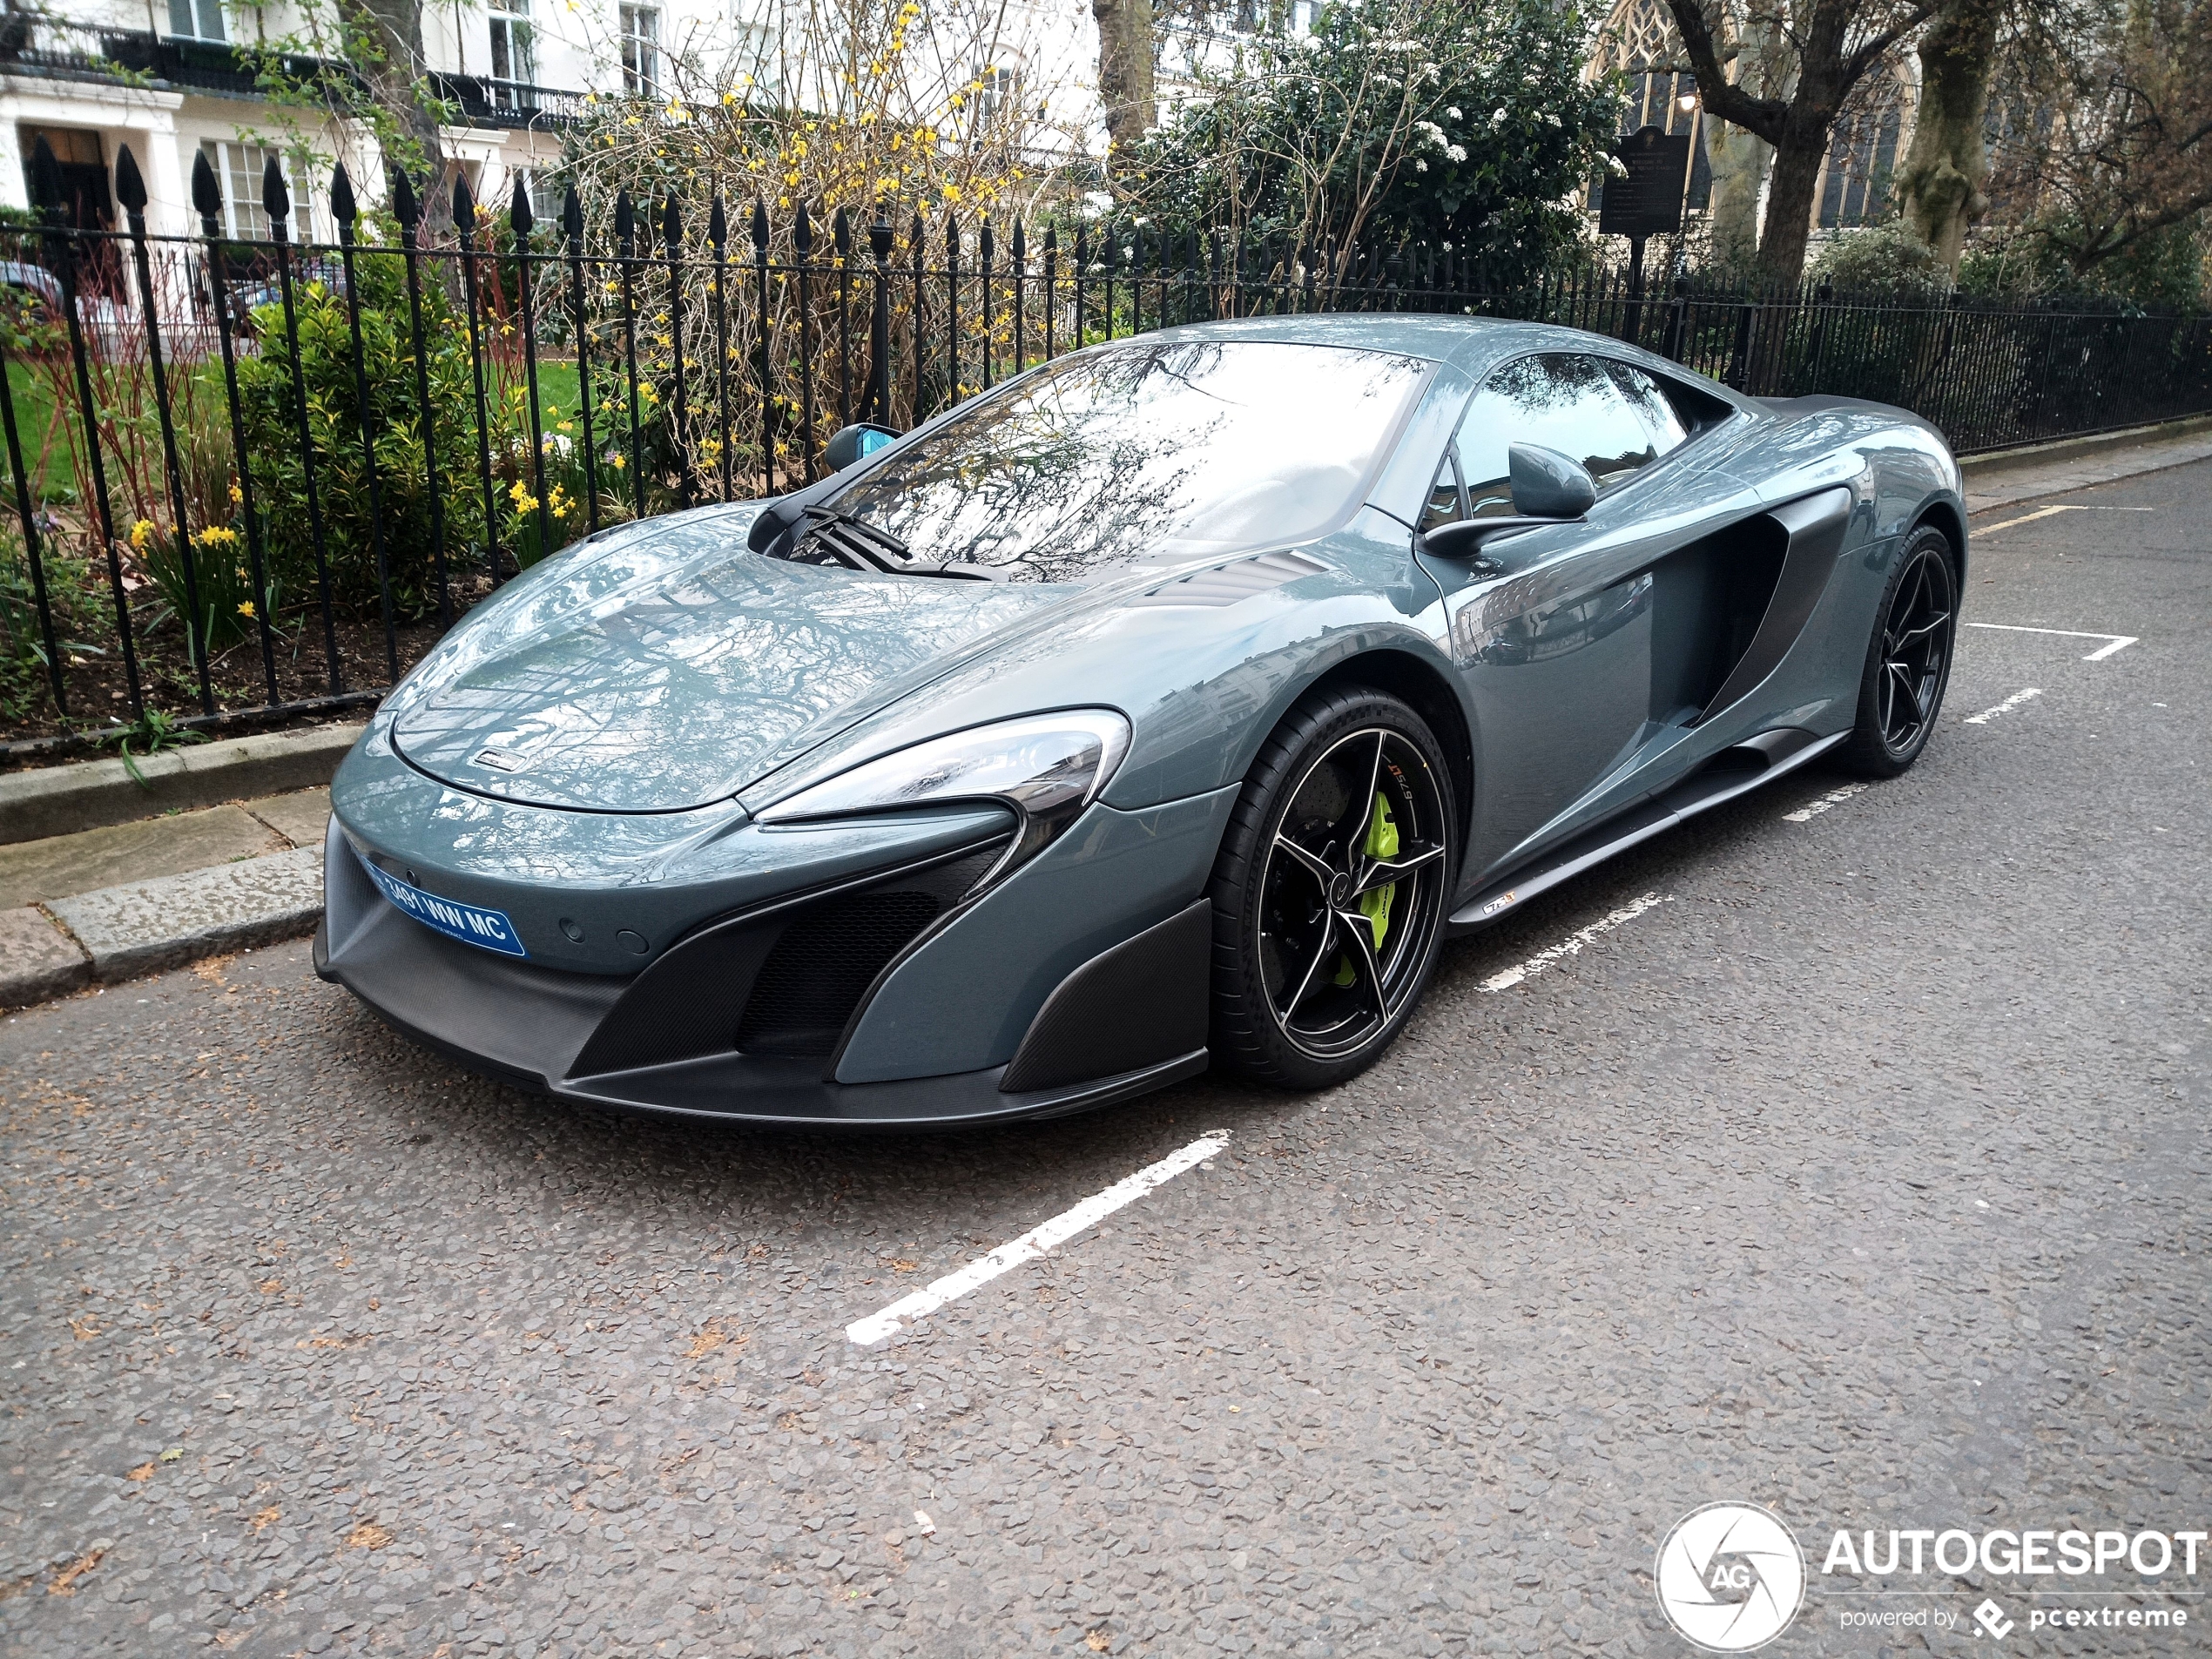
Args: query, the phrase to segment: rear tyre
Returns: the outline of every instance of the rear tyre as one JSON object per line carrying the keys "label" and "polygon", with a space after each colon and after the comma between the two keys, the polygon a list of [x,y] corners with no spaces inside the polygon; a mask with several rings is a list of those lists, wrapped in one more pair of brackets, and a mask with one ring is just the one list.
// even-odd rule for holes
{"label": "rear tyre", "polygon": [[1924,526],[1908,537],[1898,563],[1882,597],[1864,671],[1855,729],[1838,756],[1839,765],[1863,776],[1881,779],[1898,777],[1912,765],[1926,745],[1941,705],[1952,661],[1958,597],[1955,563],[1949,540],[1940,530]]}
{"label": "rear tyre", "polygon": [[1210,890],[1215,921],[1211,1051],[1217,1063],[1252,1081],[1301,1091],[1328,1088],[1356,1076],[1382,1053],[1412,1015],[1430,979],[1441,937],[1455,860],[1453,801],[1444,756],[1428,726],[1409,705],[1380,691],[1352,687],[1303,701],[1271,736],[1251,770],[1217,859]]}

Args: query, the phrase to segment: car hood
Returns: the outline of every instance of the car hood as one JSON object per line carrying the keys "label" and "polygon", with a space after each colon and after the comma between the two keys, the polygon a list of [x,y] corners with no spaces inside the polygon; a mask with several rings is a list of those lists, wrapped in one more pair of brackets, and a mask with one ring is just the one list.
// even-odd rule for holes
{"label": "car hood", "polygon": [[752,513],[716,510],[664,520],[548,562],[468,619],[395,696],[391,741],[410,764],[441,780],[480,794],[551,807],[609,812],[676,812],[725,798],[1075,596],[1066,587],[886,577],[762,558],[744,544]]}

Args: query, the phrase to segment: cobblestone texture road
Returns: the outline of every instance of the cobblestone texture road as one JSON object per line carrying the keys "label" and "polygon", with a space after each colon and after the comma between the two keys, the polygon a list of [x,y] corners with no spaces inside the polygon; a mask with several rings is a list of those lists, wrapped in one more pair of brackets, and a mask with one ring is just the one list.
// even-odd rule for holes
{"label": "cobblestone texture road", "polygon": [[[2205,1527],[2211,1412],[2207,871],[2212,868],[2212,462],[2101,487],[1976,544],[1970,620],[2141,637],[2105,661],[2065,636],[1968,629],[1942,727],[1917,771],[1836,800],[1838,777],[1801,775],[1534,903],[1506,929],[1453,947],[1409,1039],[1350,1088],[1294,1099],[1202,1082],[1096,1116],[964,1137],[837,1142],[588,1116],[470,1077],[392,1035],[287,947],[70,1001],[0,1022],[6,1224],[0,1251],[0,1653],[471,1656],[1676,1653],[1650,1577],[1665,1529],[1708,1500],[1753,1499],[1780,1514],[1811,1554],[1808,1603],[1775,1654],[2000,1650],[1964,1630],[1844,1629],[1854,1608],[1963,1617],[1986,1595],[2019,1623],[2002,1652],[2212,1653],[2212,1606],[2200,1595],[2114,1599],[2189,1610],[2187,1631],[2030,1632],[2023,1581],[1854,1579],[1818,1570],[1834,1529]],[[1088,1233],[867,1351],[844,1327],[1212,1130],[1231,1146]],[[1659,901],[1502,991],[1482,981],[1649,894]]]}

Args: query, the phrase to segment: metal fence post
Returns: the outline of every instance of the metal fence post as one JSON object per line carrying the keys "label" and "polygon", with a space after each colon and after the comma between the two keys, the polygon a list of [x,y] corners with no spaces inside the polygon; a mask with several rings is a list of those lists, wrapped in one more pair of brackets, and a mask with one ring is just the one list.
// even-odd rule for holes
{"label": "metal fence post", "polygon": [[331,192],[331,212],[338,228],[345,282],[357,416],[360,427],[381,612],[387,650],[387,672],[395,684],[399,675],[395,627],[369,390],[361,319],[354,257],[354,226],[358,213],[348,176],[341,163],[334,171]]}

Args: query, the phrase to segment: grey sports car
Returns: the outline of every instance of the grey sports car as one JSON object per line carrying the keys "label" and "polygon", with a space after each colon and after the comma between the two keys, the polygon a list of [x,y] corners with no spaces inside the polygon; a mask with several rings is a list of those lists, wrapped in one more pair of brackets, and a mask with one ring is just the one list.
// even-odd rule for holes
{"label": "grey sports car", "polygon": [[1446,936],[1482,926],[1618,850],[1820,757],[1874,777],[1902,772],[1925,745],[1946,687],[1966,549],[1959,471],[1939,433],[1902,411],[1831,398],[1759,403],[1614,341],[1550,327],[1460,319],[1326,316],[1178,327],[1059,357],[903,435],[849,428],[832,442],[833,477],[786,496],[623,524],[534,568],[469,616],[385,702],[336,778],[316,967],[412,1035],[481,1070],[575,1102],[798,1124],[909,1126],[1064,1113],[1141,1094],[1213,1066],[1292,1089],[1330,1086],[1372,1062],[1413,1013]]}

